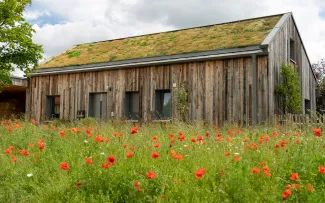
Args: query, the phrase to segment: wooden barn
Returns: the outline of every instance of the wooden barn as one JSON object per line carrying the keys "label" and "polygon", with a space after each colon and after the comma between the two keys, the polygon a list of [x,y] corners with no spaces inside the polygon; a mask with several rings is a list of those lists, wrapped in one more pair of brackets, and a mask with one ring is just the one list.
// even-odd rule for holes
{"label": "wooden barn", "polygon": [[26,113],[38,122],[43,122],[58,118],[70,120],[86,117],[94,117],[105,120],[116,119],[126,119],[132,121],[156,121],[178,119],[177,98],[182,83],[187,93],[187,101],[188,111],[185,116],[189,120],[205,121],[219,125],[225,122],[236,122],[242,124],[260,123],[272,119],[274,115],[284,113],[279,98],[275,93],[275,88],[281,81],[280,75],[281,63],[291,64],[300,75],[302,102],[302,113],[316,109],[315,96],[316,79],[292,13],[275,15],[205,26],[166,32],[78,45],[40,65],[39,69],[31,75],[27,92]]}

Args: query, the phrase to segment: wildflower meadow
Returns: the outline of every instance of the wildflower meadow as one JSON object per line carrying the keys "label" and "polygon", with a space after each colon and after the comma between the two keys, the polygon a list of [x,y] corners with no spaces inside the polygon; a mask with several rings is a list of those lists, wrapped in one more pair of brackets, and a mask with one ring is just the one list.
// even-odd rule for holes
{"label": "wildflower meadow", "polygon": [[297,126],[293,125],[277,126],[241,127],[234,125],[220,127],[199,122],[190,124],[178,123],[152,123],[137,125],[119,121],[111,121],[104,123],[98,123],[90,118],[75,123],[36,125],[35,121],[19,120],[2,120],[0,128],[0,202],[283,202],[325,202],[325,143],[323,126]]}

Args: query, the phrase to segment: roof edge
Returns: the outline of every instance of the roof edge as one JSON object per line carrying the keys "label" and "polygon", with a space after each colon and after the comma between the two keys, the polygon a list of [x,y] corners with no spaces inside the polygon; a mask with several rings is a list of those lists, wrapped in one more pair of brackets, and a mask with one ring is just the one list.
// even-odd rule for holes
{"label": "roof edge", "polygon": [[287,12],[289,13],[284,13],[280,20],[278,22],[272,30],[264,40],[261,45],[261,47],[265,48],[266,47],[272,42],[276,35],[280,30],[280,29],[284,24],[291,15],[292,17],[292,12]]}
{"label": "roof edge", "polygon": [[212,59],[223,58],[255,54],[263,54],[268,52],[258,46],[250,46],[248,47],[236,48],[226,49],[222,49],[211,51],[193,53],[185,54],[180,54],[168,56],[152,57],[148,58],[134,59],[119,61],[110,62],[94,64],[89,64],[77,66],[72,66],[57,68],[45,68],[39,69],[35,72],[30,74],[30,76],[52,75],[83,72],[98,71],[112,69],[130,68],[147,66],[154,65],[162,65],[167,64],[182,63],[195,61],[214,60]]}

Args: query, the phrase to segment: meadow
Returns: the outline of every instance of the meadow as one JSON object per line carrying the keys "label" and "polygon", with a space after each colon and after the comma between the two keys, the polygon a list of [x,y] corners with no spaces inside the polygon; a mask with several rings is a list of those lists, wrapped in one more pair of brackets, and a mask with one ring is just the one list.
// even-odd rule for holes
{"label": "meadow", "polygon": [[151,123],[139,126],[121,121],[112,121],[105,123],[99,123],[89,118],[76,123],[36,125],[34,121],[20,120],[2,120],[0,127],[0,202],[283,202],[325,202],[325,143],[323,126],[308,126],[298,127],[294,125],[278,126],[239,127],[235,125],[220,127],[199,122],[190,124],[178,123]]}

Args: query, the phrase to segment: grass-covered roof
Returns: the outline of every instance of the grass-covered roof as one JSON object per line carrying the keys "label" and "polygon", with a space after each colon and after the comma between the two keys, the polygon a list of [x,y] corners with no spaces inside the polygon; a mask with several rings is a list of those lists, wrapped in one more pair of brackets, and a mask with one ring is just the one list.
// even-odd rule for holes
{"label": "grass-covered roof", "polygon": [[260,45],[276,24],[280,19],[282,15],[263,17],[259,18],[214,25],[173,31],[125,38],[77,45],[71,49],[55,57],[40,65],[40,68],[62,67],[89,64],[122,60],[179,54],[207,51],[222,49]]}

